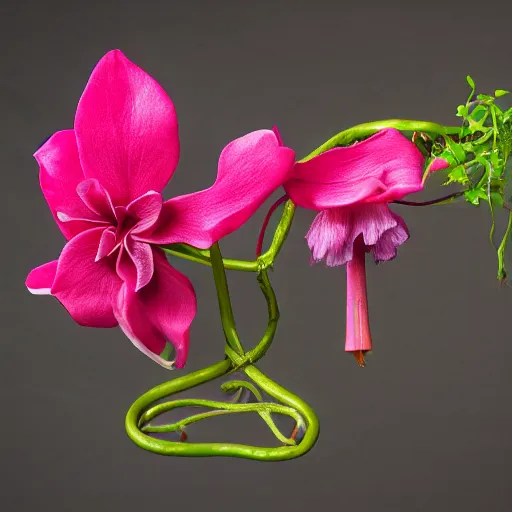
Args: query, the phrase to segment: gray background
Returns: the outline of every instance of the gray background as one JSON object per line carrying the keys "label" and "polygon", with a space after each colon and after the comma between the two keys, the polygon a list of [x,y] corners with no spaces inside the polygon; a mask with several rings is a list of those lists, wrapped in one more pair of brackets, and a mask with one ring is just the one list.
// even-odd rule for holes
{"label": "gray background", "polygon": [[[399,117],[457,123],[455,108],[469,94],[464,75],[471,74],[482,92],[511,87],[510,7],[487,3],[476,9],[469,3],[339,2],[190,1],[4,2],[0,11],[0,112],[2,199],[2,285],[0,367],[2,410],[0,460],[0,508],[7,511],[174,510],[285,510],[507,511],[512,509],[512,399],[510,324],[512,291],[495,281],[496,256],[488,240],[489,211],[461,205],[427,208],[395,207],[405,218],[413,235],[394,262],[367,268],[374,349],[367,368],[361,371],[344,351],[345,269],[310,268],[304,237],[314,213],[300,210],[272,277],[283,314],[277,338],[260,367],[309,402],[319,415],[322,427],[318,445],[304,458],[282,464],[230,459],[180,459],[160,457],[138,449],[124,434],[124,414],[134,399],[151,387],[178,374],[169,374],[136,350],[118,329],[96,330],[78,327],[53,298],[30,296],[23,285],[28,270],[58,256],[64,242],[39,191],[37,166],[31,155],[48,135],[72,126],[75,107],[92,68],[107,50],[118,48],[162,83],[177,105],[183,158],[165,197],[204,188],[214,181],[218,154],[227,142],[247,132],[277,124],[286,143],[301,157],[338,131],[363,121]],[[185,262],[176,263],[194,282],[199,299],[199,313],[193,325],[188,372],[222,359],[222,336],[210,269]],[[253,275],[229,274],[237,321],[246,345],[254,344],[265,325],[265,308]],[[195,439],[250,441],[265,444],[271,440],[257,417],[206,423],[191,432]],[[225,255],[251,258],[264,210],[222,245]],[[436,197],[444,192],[432,184],[422,197]],[[215,386],[197,393],[209,397],[221,396]]]}

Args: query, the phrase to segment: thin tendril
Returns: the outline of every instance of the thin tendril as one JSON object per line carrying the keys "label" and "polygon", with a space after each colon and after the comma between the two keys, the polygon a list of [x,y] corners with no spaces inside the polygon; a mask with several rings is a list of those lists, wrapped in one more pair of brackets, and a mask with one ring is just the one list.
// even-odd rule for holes
{"label": "thin tendril", "polygon": [[288,199],[288,195],[286,193],[276,201],[270,208],[265,218],[259,234],[257,243],[256,252],[256,258],[258,258],[261,254],[266,230],[268,226],[270,219],[277,208]]}
{"label": "thin tendril", "polygon": [[465,192],[462,191],[454,193],[439,198],[423,202],[417,202],[401,200],[394,200],[392,203],[405,205],[410,206],[426,206],[438,204],[463,196]]}

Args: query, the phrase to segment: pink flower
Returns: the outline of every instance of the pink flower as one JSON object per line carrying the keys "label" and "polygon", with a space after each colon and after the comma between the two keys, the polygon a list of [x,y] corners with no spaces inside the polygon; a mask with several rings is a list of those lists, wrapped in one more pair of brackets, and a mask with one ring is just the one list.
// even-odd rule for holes
{"label": "pink flower", "polygon": [[[196,312],[195,292],[189,280],[169,264],[163,251],[153,244],[183,242],[201,248],[207,248],[245,223],[268,196],[288,178],[294,162],[294,151],[281,146],[271,130],[256,131],[231,142],[222,152],[219,160],[217,180],[209,189],[164,201],[161,192],[173,174],[179,159],[178,123],[173,103],[156,81],[130,61],[116,49],[105,55],[94,69],[77,108],[74,129],[57,132],[34,155],[40,166],[41,188],[57,224],[68,241],[59,258],[31,271],[26,281],[27,288],[34,294],[49,294],[55,296],[79,325],[95,327],[120,327],[137,348],[164,367],[183,367],[186,361],[189,342],[189,329]],[[168,361],[165,355],[168,341],[175,347],[175,361]]]}
{"label": "pink flower", "polygon": [[369,327],[365,267],[365,252],[371,252],[376,262],[391,260],[397,255],[397,247],[408,239],[409,233],[403,220],[389,209],[387,203],[401,198],[405,195],[421,190],[424,159],[416,146],[394,129],[384,129],[362,142],[346,147],[334,148],[307,161],[295,164],[293,176],[285,185],[286,192],[296,205],[319,211],[306,236],[313,261],[324,261],[329,266],[347,265],[347,329],[345,350],[354,353],[360,365],[364,365],[364,353],[371,350],[372,344]]}

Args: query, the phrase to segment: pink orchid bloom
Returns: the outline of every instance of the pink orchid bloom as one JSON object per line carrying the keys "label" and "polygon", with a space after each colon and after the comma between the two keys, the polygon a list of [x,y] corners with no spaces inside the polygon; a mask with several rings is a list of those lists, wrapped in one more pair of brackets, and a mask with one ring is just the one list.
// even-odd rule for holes
{"label": "pink orchid bloom", "polygon": [[347,315],[345,351],[354,353],[360,366],[365,366],[364,354],[373,348],[369,325],[365,265],[365,253],[371,252],[376,262],[391,260],[397,255],[397,247],[409,239],[409,233],[403,219],[388,208],[387,203],[400,199],[405,195],[421,190],[424,159],[417,147],[394,129],[385,129],[363,141],[347,147],[334,148],[307,161],[295,164],[293,176],[285,185],[286,193],[296,205],[319,211],[306,237],[314,262],[324,260],[328,266],[338,266],[346,264],[347,280]]}
{"label": "pink orchid bloom", "polygon": [[[190,326],[196,312],[195,290],[189,280],[169,264],[159,244],[182,242],[204,249],[243,225],[269,195],[289,177],[295,157],[293,150],[281,146],[272,130],[255,131],[231,142],[220,154],[217,179],[209,189],[163,201],[161,193],[177,166],[179,155],[178,123],[173,103],[156,81],[124,56],[119,50],[106,54],[95,67],[77,107],[74,129],[57,132],[34,154],[40,168],[41,188],[57,224],[68,241],[58,258],[31,271],[25,284],[33,294],[50,294],[59,300],[78,324],[93,327],[120,327],[138,349],[166,368],[183,368],[187,358]],[[175,361],[168,361],[166,355],[169,341],[175,348]]]}

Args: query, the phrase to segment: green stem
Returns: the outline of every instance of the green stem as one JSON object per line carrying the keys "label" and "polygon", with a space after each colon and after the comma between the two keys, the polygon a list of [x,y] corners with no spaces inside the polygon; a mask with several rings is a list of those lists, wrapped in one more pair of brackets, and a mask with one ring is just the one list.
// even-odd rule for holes
{"label": "green stem", "polygon": [[250,362],[253,363],[257,361],[266,354],[274,338],[277,328],[279,317],[279,312],[278,305],[275,293],[272,287],[266,270],[262,270],[258,276],[259,284],[267,302],[268,314],[268,323],[266,331],[258,344],[253,349],[249,351],[247,355]]}
{"label": "green stem", "polygon": [[509,217],[507,227],[505,233],[499,246],[497,251],[498,259],[498,273],[497,277],[500,281],[506,278],[506,274],[504,260],[504,254],[507,242],[509,238],[512,231],[512,211],[509,211]]}
{"label": "green stem", "polygon": [[[153,403],[175,393],[186,390],[225,374],[231,368],[231,361],[225,360],[209,367],[157,386],[140,397],[129,409],[125,423],[126,430],[129,436],[139,447],[161,455],[198,457],[221,456],[238,457],[264,461],[288,460],[302,455],[311,449],[315,443],[319,433],[318,420],[314,412],[304,401],[269,378],[252,365],[245,368],[245,373],[259,385],[261,389],[289,408],[283,408],[278,404],[230,404],[194,399],[180,401],[180,406],[189,405],[211,405],[218,408],[221,403],[225,407],[236,407],[241,412],[255,412],[248,410],[247,405],[260,406],[261,412],[265,413],[272,409],[277,412],[295,416],[297,414],[306,421],[305,436],[297,446],[261,447],[230,443],[198,443],[171,441],[153,438],[142,431],[139,426],[145,410]],[[174,408],[171,402],[155,406]]]}
{"label": "green stem", "polygon": [[460,127],[447,127],[434,122],[413,120],[393,119],[376,121],[360,124],[345,130],[335,135],[304,158],[299,162],[304,162],[334,147],[350,145],[355,141],[369,136],[374,134],[381,130],[388,128],[394,128],[401,131],[422,132],[432,135],[459,135],[460,131]]}
{"label": "green stem", "polygon": [[453,202],[457,198],[463,196],[465,192],[463,191],[459,191],[439,198],[427,201],[419,202],[410,201],[402,200],[394,200],[393,203],[409,206],[427,206],[439,204],[447,204]]}
{"label": "green stem", "polygon": [[221,320],[226,338],[228,346],[240,356],[244,354],[244,350],[239,339],[236,329],[232,308],[223,261],[218,243],[214,243],[210,249],[210,255],[213,274],[217,292]]}
{"label": "green stem", "polygon": [[296,410],[290,407],[278,404],[261,402],[245,404],[237,404],[201,399],[182,399],[169,402],[158,404],[147,410],[139,419],[139,426],[141,427],[143,423],[147,423],[157,416],[164,413],[180,407],[206,407],[221,410],[219,411],[211,411],[204,413],[195,415],[170,425],[152,426],[142,427],[146,431],[171,432],[177,430],[175,425],[183,426],[189,423],[195,422],[205,418],[228,412],[272,412],[290,416],[299,424],[303,421]]}
{"label": "green stem", "polygon": [[153,438],[142,432],[139,428],[139,419],[147,408],[156,401],[179,392],[187,390],[227,374],[232,367],[231,361],[226,359],[205,368],[159,385],[151,389],[136,400],[129,409],[125,421],[125,427],[128,435],[139,447],[155,453],[180,456],[193,456],[212,455],[204,444],[184,444],[177,442],[164,441]]}

